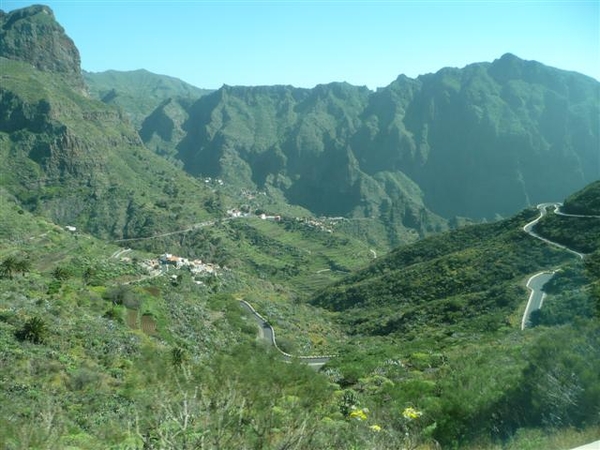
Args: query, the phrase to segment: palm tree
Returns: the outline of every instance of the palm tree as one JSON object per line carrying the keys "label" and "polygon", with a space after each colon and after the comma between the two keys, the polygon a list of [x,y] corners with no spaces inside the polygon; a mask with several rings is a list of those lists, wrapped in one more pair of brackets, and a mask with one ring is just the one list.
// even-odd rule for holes
{"label": "palm tree", "polygon": [[31,270],[31,260],[27,258],[22,258],[18,260],[17,259],[15,266],[15,272],[19,272],[23,275]]}
{"label": "palm tree", "polygon": [[90,283],[90,281],[93,277],[94,276],[96,271],[95,270],[93,267],[87,267],[83,274],[82,278],[83,280],[86,285]]}
{"label": "palm tree", "polygon": [[58,266],[59,267],[56,267],[52,273],[53,277],[57,280],[62,281],[67,279],[71,276],[69,272],[66,268]]}
{"label": "palm tree", "polygon": [[45,321],[41,318],[36,316],[27,320],[21,329],[16,332],[17,338],[21,340],[27,340],[33,343],[37,344],[41,344],[45,342],[47,331],[47,327]]}
{"label": "palm tree", "polygon": [[18,261],[14,256],[7,256],[4,260],[0,265],[0,274],[2,277],[6,277],[13,280],[14,273],[17,271]]}

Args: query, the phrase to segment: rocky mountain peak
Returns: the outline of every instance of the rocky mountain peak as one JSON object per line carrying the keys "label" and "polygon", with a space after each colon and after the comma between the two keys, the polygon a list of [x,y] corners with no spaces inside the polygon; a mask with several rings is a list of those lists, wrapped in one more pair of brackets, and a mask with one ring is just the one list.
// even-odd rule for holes
{"label": "rocky mountain peak", "polygon": [[0,57],[28,62],[39,70],[63,74],[75,86],[83,88],[84,84],[80,67],[80,57],[79,52],[74,43],[66,34],[64,29],[56,20],[53,12],[48,6],[40,5],[35,5],[9,12],[0,11]]}

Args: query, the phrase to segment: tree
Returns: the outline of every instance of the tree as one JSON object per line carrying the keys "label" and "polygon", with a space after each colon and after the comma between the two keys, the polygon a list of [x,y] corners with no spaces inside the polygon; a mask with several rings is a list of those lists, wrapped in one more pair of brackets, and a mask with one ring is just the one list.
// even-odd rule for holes
{"label": "tree", "polygon": [[13,279],[15,274],[18,273],[24,274],[28,272],[31,268],[31,261],[27,258],[18,258],[12,255],[5,258],[4,260],[0,265],[0,277],[6,278]]}
{"label": "tree", "polygon": [[57,280],[62,281],[66,280],[70,277],[70,273],[66,268],[58,266],[59,267],[56,267],[52,273],[53,277]]}
{"label": "tree", "polygon": [[182,364],[188,360],[188,356],[185,350],[179,347],[174,347],[171,351],[171,362],[174,367],[179,368],[183,365]]}
{"label": "tree", "polygon": [[0,275],[4,278],[14,279],[14,274],[17,270],[18,260],[13,256],[8,256],[0,265]]}
{"label": "tree", "polygon": [[45,342],[47,331],[47,327],[45,322],[41,317],[36,316],[27,320],[21,329],[16,332],[16,337],[22,341],[27,340],[35,344],[41,344]]}
{"label": "tree", "polygon": [[128,308],[133,309],[139,308],[141,302],[139,298],[135,294],[135,293],[130,286],[121,284],[113,287],[105,293],[105,298],[112,301],[113,305],[123,305]]}
{"label": "tree", "polygon": [[88,285],[94,276],[96,272],[96,270],[92,267],[87,267],[83,274],[82,278],[85,285]]}
{"label": "tree", "polygon": [[31,264],[32,266],[30,259],[26,258],[22,258],[17,260],[15,267],[15,271],[19,272],[24,275],[24,274],[29,272],[31,269]]}

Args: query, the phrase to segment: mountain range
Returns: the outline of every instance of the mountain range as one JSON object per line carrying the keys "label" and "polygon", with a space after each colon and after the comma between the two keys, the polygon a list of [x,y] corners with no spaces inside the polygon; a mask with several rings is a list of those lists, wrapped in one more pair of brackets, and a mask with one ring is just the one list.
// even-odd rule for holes
{"label": "mountain range", "polygon": [[[492,63],[476,63],[461,69],[448,68],[412,79],[402,76],[377,92],[343,83],[334,83],[303,89],[285,86],[238,87],[225,86],[213,92],[198,89],[176,79],[143,71],[94,73],[80,72],[78,51],[47,7],[38,6],[2,14],[1,54],[6,80],[3,87],[4,115],[11,117],[4,129],[14,133],[16,118],[34,114],[17,106],[24,95],[12,81],[15,73],[26,74],[29,68],[12,69],[20,59],[30,61],[37,69],[33,77],[53,76],[54,83],[40,80],[48,90],[59,81],[78,88],[87,83],[90,101],[76,90],[77,102],[103,109],[92,97],[111,107],[95,114],[128,129],[127,145],[139,146],[138,153],[146,155],[149,148],[193,176],[218,178],[239,189],[266,190],[289,204],[301,206],[315,215],[371,218],[390,228],[413,229],[424,235],[460,222],[461,217],[479,220],[508,216],[539,201],[564,197],[600,177],[600,141],[598,128],[600,85],[595,79],[506,54]],[[16,38],[24,27],[30,29],[26,47]],[[401,231],[389,233],[392,246],[401,241]],[[44,104],[38,103],[36,121],[43,121]],[[56,177],[56,168],[42,165],[40,169]],[[40,160],[39,151],[28,153],[28,159]],[[53,114],[66,113],[65,107],[51,108]],[[61,145],[55,145],[55,160],[60,157]],[[47,139],[74,142],[57,135]],[[81,162],[71,159],[72,171]],[[120,151],[120,158],[132,154]],[[69,91],[61,87],[61,95]]]}
{"label": "mountain range", "polygon": [[[0,14],[0,380],[0,447],[9,449],[200,448],[308,449],[361,448],[483,449],[568,448],[597,439],[599,431],[600,311],[600,192],[598,157],[599,82],[508,54],[491,63],[478,63],[411,79],[402,76],[377,92],[340,82],[303,90],[289,86],[229,87],[207,93],[170,77],[143,72],[82,73],[78,49],[45,5]],[[275,329],[279,348],[292,355],[324,355],[325,366],[318,373],[293,356],[285,361],[259,337]],[[522,330],[528,300],[528,281],[543,271],[547,275],[542,304]],[[240,308],[240,298],[249,302],[268,323],[262,325]],[[541,213],[535,203],[563,200],[526,231]]]}
{"label": "mountain range", "polygon": [[[177,111],[160,106],[144,124],[142,136],[147,143],[157,136],[170,145],[188,173],[203,176],[213,176],[260,188],[269,185],[281,191],[289,202],[301,205],[316,214],[374,217],[421,227],[431,213],[450,219],[457,216],[479,219],[510,215],[525,207],[550,198],[562,198],[600,177],[598,117],[599,82],[591,78],[506,54],[492,63],[476,63],[461,69],[449,68],[413,79],[401,75],[388,86],[374,91],[344,83],[321,84],[312,89],[300,89],[289,86],[237,87],[226,86],[199,99],[186,109],[188,115],[184,121],[176,119]],[[171,136],[165,131],[165,123],[181,131]]]}

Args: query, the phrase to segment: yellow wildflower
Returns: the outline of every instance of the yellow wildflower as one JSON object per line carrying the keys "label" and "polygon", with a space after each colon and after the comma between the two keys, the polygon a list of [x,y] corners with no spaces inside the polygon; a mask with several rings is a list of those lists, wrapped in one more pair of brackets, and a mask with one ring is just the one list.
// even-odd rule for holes
{"label": "yellow wildflower", "polygon": [[416,408],[410,407],[406,407],[408,408],[405,408],[402,414],[404,418],[408,419],[409,420],[413,420],[419,418],[422,414],[422,412],[415,409]]}
{"label": "yellow wildflower", "polygon": [[372,431],[376,432],[380,432],[382,430],[381,426],[380,426],[376,424],[374,424],[369,427]]}
{"label": "yellow wildflower", "polygon": [[366,408],[364,409],[354,409],[354,410],[350,412],[349,416],[350,418],[354,418],[360,421],[368,419],[367,418],[367,414],[368,410]]}

